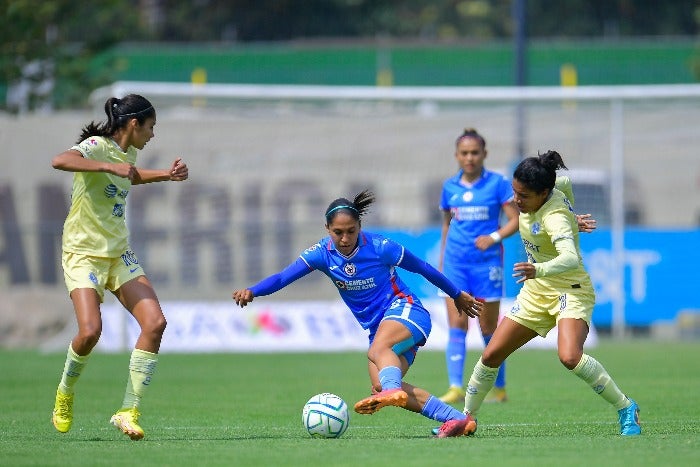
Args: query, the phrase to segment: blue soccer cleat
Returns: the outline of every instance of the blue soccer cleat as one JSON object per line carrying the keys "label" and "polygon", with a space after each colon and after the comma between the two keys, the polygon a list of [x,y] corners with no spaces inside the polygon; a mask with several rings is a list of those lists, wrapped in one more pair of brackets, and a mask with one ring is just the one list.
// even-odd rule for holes
{"label": "blue soccer cleat", "polygon": [[633,436],[641,434],[641,427],[639,421],[639,406],[634,400],[630,399],[631,404],[629,407],[621,409],[618,411],[620,427],[620,434],[624,436]]}

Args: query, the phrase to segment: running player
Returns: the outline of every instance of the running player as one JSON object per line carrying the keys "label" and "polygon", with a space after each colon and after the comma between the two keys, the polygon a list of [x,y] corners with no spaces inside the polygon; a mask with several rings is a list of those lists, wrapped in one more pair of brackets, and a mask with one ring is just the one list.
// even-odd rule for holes
{"label": "running player", "polygon": [[110,290],[138,322],[141,332],[131,355],[125,393],[121,407],[109,421],[134,441],[143,438],[144,432],[138,423],[140,400],[151,382],[166,321],[154,290],[130,246],[125,218],[126,198],[133,185],[164,181],[182,181],[188,179],[188,167],[178,157],[168,169],[143,169],[135,166],[137,154],[154,136],[156,113],[150,102],[142,96],[132,94],[121,98],[110,97],[104,105],[108,120],[100,124],[92,122],[85,127],[76,145],[52,158],[52,165],[55,169],[74,172],[70,209],[64,225],[62,245],[62,263],[66,285],[76,314],[78,329],[68,348],[64,369],[57,389],[52,421],[57,431],[64,433],[70,430],[73,419],[74,387],[101,335],[102,325],[100,309],[105,289]]}
{"label": "running player", "polygon": [[396,273],[396,266],[420,274],[451,297],[458,312],[474,317],[482,310],[482,304],[458,288],[435,268],[392,240],[361,229],[361,219],[374,201],[374,194],[364,190],[352,200],[340,198],[330,203],[325,214],[327,236],[304,251],[297,260],[283,270],[264,279],[251,287],[234,291],[232,297],[239,306],[244,307],[256,297],[272,294],[314,270],[319,270],[329,277],[345,303],[361,326],[369,331],[368,367],[371,383],[372,395],[355,403],[354,410],[362,414],[371,414],[386,406],[398,406],[438,421],[465,419],[465,415],[426,391],[402,381],[403,377],[414,361],[418,348],[425,344],[431,330],[431,322],[429,313]]}
{"label": "running player", "polygon": [[556,325],[558,332],[558,356],[564,366],[584,381],[599,395],[617,410],[621,436],[639,435],[641,431],[638,417],[639,408],[636,402],[625,395],[598,361],[584,352],[583,348],[590,326],[595,299],[594,289],[581,257],[576,216],[569,201],[563,193],[555,188],[556,170],[566,167],[560,155],[553,150],[541,155],[524,159],[516,168],[513,177],[514,200],[519,211],[519,230],[529,261],[514,263],[514,275],[523,285],[510,311],[501,322],[474,368],[469,381],[464,410],[467,419],[446,421],[439,429],[438,437],[452,437],[472,434],[475,430],[476,416],[485,396],[493,385],[500,365],[510,354],[537,336],[545,336]]}

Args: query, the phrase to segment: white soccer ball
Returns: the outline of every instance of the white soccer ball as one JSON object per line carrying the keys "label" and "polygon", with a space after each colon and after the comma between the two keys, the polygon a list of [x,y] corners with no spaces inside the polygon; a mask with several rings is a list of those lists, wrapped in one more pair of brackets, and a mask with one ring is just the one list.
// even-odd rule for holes
{"label": "white soccer ball", "polygon": [[345,401],[340,397],[331,393],[321,393],[310,398],[303,408],[302,415],[302,422],[304,427],[312,437],[321,438],[338,438],[347,430],[349,423],[349,418],[348,407]]}

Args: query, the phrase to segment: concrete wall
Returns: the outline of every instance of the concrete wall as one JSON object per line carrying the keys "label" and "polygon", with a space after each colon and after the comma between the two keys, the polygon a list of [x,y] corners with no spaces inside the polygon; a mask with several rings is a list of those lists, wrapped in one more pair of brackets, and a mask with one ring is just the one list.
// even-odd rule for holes
{"label": "concrete wall", "polygon": [[[183,184],[165,183],[134,187],[129,197],[127,216],[132,230],[132,245],[163,300],[226,300],[234,288],[245,286],[291,262],[301,250],[325,235],[323,211],[335,197],[350,197],[366,186],[375,190],[378,200],[364,226],[389,226],[404,229],[421,229],[434,222],[441,181],[455,172],[454,140],[464,127],[476,127],[488,140],[487,166],[509,169],[514,159],[516,121],[512,107],[504,104],[441,109],[384,103],[378,105],[354,104],[342,107],[308,108],[279,104],[263,111],[254,105],[219,109],[190,107],[160,108],[155,137],[140,154],[139,166],[167,167],[175,157],[183,157],[190,168],[191,179]],[[50,158],[73,144],[85,122],[102,119],[102,113],[79,112],[17,117],[0,116],[0,141],[3,153],[0,174],[0,284],[3,298],[0,303],[0,340],[5,344],[19,334],[21,341],[34,342],[55,332],[58,320],[73,320],[60,269],[60,232],[70,196],[71,174],[52,170]],[[695,227],[699,210],[700,138],[693,122],[700,121],[700,106],[695,102],[629,106],[625,113],[625,171],[639,182],[646,225],[683,228]],[[609,113],[606,105],[547,105],[527,107],[527,154],[557,148],[570,168],[593,168],[605,171],[610,167]],[[278,299],[335,299],[335,293],[317,274],[279,294]],[[34,331],[19,331],[29,320]]]}

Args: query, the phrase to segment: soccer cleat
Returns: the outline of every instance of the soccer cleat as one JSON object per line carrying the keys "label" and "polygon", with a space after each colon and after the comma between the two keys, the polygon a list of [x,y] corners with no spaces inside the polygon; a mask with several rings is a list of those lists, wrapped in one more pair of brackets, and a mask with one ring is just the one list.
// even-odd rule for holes
{"label": "soccer cleat", "polygon": [[457,437],[464,436],[472,436],[477,430],[477,421],[468,414],[465,419],[455,419],[444,422],[439,428],[436,435],[437,438]]}
{"label": "soccer cleat", "polygon": [[111,417],[110,422],[113,425],[133,440],[141,440],[144,436],[144,431],[138,424],[139,412],[134,408],[129,409],[122,409],[117,412]]}
{"label": "soccer cleat", "polygon": [[386,406],[406,407],[408,396],[406,392],[399,388],[395,388],[379,392],[371,396],[361,400],[354,405],[355,412],[362,414],[372,414]]}
{"label": "soccer cleat", "polygon": [[62,433],[68,432],[71,428],[73,416],[73,408],[74,394],[66,394],[57,389],[54,409],[52,415],[52,422],[56,430]]}
{"label": "soccer cleat", "polygon": [[452,385],[444,395],[439,398],[442,401],[449,404],[455,404],[453,403],[463,402],[466,394],[464,389],[461,387]]}
{"label": "soccer cleat", "polygon": [[483,402],[486,403],[501,403],[507,401],[507,396],[506,392],[505,387],[496,387],[494,386],[487,394]]}
{"label": "soccer cleat", "polygon": [[620,427],[620,434],[624,436],[632,436],[641,434],[641,427],[639,421],[639,412],[640,410],[638,405],[634,400],[630,399],[631,405],[618,411]]}

